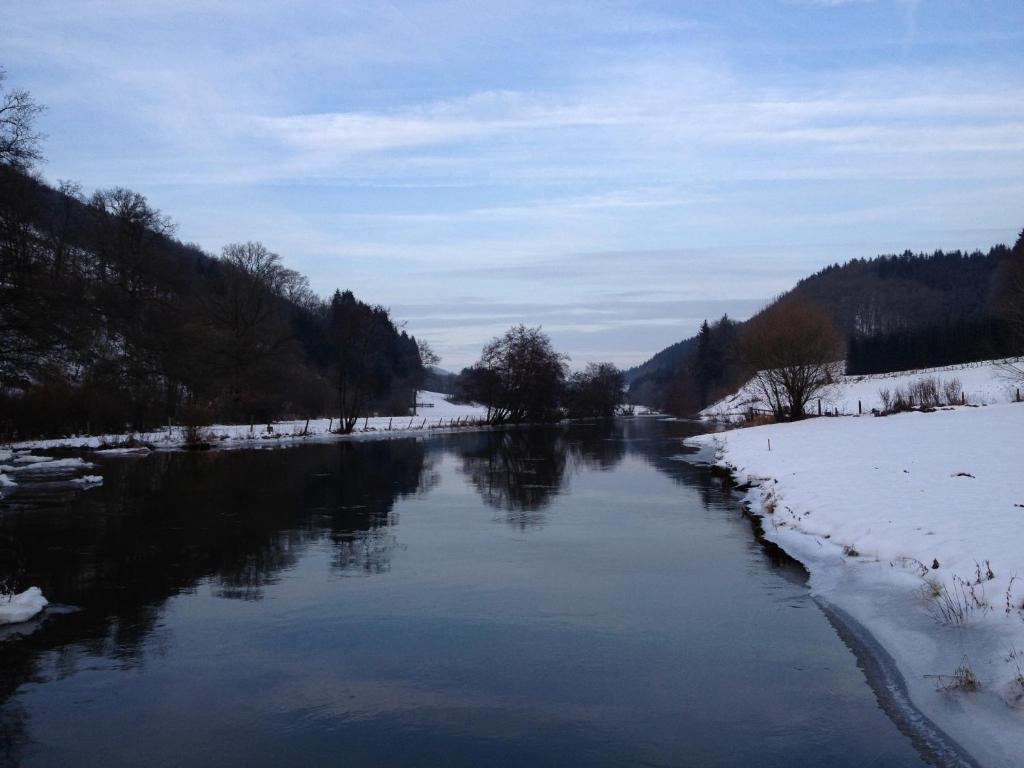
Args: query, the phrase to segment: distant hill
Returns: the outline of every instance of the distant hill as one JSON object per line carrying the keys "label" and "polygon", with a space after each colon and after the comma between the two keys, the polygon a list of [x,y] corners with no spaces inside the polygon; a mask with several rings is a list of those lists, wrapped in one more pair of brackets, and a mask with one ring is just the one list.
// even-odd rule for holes
{"label": "distant hill", "polygon": [[426,367],[426,372],[422,386],[423,390],[451,395],[455,393],[455,382],[458,375],[437,366],[431,365]]}
{"label": "distant hill", "polygon": [[660,393],[664,391],[675,372],[684,359],[696,349],[697,337],[691,337],[675,343],[657,353],[644,363],[626,370],[623,375],[629,388],[628,399],[631,403],[652,405],[660,401],[661,397]]}
{"label": "distant hill", "polygon": [[[1000,266],[1010,256],[1011,248],[1000,244],[985,252],[937,251],[928,255],[907,252],[831,265],[803,279],[780,298],[794,297],[812,301],[828,310],[842,333],[850,342],[852,373],[877,372],[992,358],[1015,353],[1014,343],[990,314]],[[626,371],[630,402],[688,414],[709,403],[693,401],[693,392],[727,394],[721,389],[738,387],[745,379],[735,359],[720,361],[720,367],[731,373],[712,387],[680,387],[680,381],[693,374],[700,339],[695,335],[663,349],[646,362]]]}

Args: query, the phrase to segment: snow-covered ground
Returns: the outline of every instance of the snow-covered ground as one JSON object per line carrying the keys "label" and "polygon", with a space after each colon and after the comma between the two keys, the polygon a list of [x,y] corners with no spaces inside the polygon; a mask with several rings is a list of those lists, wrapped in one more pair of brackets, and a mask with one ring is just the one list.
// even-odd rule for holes
{"label": "snow-covered ground", "polygon": [[[694,438],[690,442],[706,449],[703,456],[733,470],[738,482],[754,484],[745,497],[753,512],[762,516],[766,536],[809,567],[811,591],[826,604],[840,609],[862,626],[891,655],[917,708],[986,766],[1019,766],[1024,748],[1024,404],[1004,403],[878,417],[825,418],[735,430]],[[1001,391],[989,367],[956,370],[974,402],[983,392],[993,401]],[[980,682],[976,691],[959,690],[954,672],[965,664]],[[855,381],[847,391],[864,398],[870,389]]]}
{"label": "snow-covered ground", "polygon": [[16,595],[0,595],[0,625],[19,623],[29,620],[41,612],[48,602],[37,587],[32,587]]}
{"label": "snow-covered ground", "polygon": [[[411,431],[443,427],[453,427],[486,418],[486,408],[475,404],[459,405],[447,402],[443,393],[418,392],[417,402],[427,406],[419,408],[417,416],[382,416],[360,419],[351,437],[377,435],[385,431]],[[215,443],[243,443],[249,441],[284,441],[335,436],[328,429],[338,429],[339,419],[320,418],[304,420],[249,424],[213,424],[200,430],[208,441]],[[98,448],[102,446],[116,446],[108,451],[125,452],[130,449],[115,447],[129,439],[127,434],[108,434],[104,435],[78,435],[52,439],[22,441],[10,446],[15,449]],[[138,441],[156,447],[174,448],[185,444],[183,427],[174,426],[156,431],[131,435]]]}
{"label": "snow-covered ground", "polygon": [[[1018,386],[1024,394],[1024,384],[1014,382],[1004,368],[1011,361],[988,361],[938,368],[860,376],[839,376],[837,383],[826,390],[821,397],[823,411],[849,415],[858,413],[858,403],[865,414],[882,407],[880,393],[884,388],[892,392],[899,388],[905,389],[915,381],[924,378],[934,378],[943,383],[957,379],[968,404],[989,404],[1011,402],[1015,397]],[[737,392],[710,405],[699,414],[702,418],[719,421],[736,421],[744,418],[750,408],[767,409],[767,404],[762,401],[752,383],[748,383]],[[812,412],[817,408],[816,398],[809,407]],[[1023,369],[1024,363],[1017,363]]]}

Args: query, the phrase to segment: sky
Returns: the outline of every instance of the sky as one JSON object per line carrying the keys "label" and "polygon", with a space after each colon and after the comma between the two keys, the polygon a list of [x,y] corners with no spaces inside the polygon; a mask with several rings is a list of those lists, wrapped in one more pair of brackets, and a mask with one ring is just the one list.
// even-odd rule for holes
{"label": "sky", "polygon": [[1024,1],[804,0],[633,2],[291,2],[198,0],[5,0],[0,26],[0,59],[10,86],[27,88],[42,105],[46,180],[73,179],[89,190],[119,186],[135,189],[176,222],[178,238],[216,254],[230,242],[259,240],[308,277],[320,295],[347,288],[366,301],[387,306],[409,332],[428,341],[453,371],[473,361],[484,343],[513,324],[541,325],[576,366],[603,359],[628,367],[694,332],[704,317],[747,316],[800,278],[830,263],[904,250],[977,249],[1012,241],[1024,226]]}

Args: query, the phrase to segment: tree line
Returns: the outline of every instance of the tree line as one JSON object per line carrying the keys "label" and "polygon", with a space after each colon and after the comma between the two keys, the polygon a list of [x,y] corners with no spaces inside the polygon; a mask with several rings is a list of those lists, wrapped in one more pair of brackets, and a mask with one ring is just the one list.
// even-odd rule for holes
{"label": "tree line", "polygon": [[488,343],[483,349],[479,361],[461,372],[454,383],[458,399],[482,404],[487,408],[486,419],[489,424],[538,423],[554,421],[566,416],[573,418],[611,418],[624,402],[624,380],[622,372],[611,363],[590,363],[582,370],[569,375],[567,356],[555,350],[549,337],[541,329],[517,325]]}
{"label": "tree line", "polygon": [[53,189],[37,177],[41,138],[33,123],[41,108],[25,91],[5,89],[0,70],[0,434],[26,436],[149,429],[163,424],[258,421],[334,413],[341,415],[341,430],[351,430],[359,418],[379,410],[398,415],[409,411],[425,374],[424,359],[437,362],[430,350],[395,324],[387,309],[362,302],[349,291],[338,290],[326,301],[313,293],[307,280],[259,241],[231,243],[215,256],[175,239],[173,222],[139,193],[123,188],[102,189],[88,196],[68,181]]}

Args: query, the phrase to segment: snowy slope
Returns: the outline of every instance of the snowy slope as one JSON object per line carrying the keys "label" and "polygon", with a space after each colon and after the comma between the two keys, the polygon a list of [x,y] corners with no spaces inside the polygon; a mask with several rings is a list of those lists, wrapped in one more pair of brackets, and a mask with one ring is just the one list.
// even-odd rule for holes
{"label": "snowy slope", "polygon": [[[763,515],[766,536],[809,567],[812,591],[828,604],[837,606],[863,625],[895,660],[916,705],[986,765],[1015,766],[1024,752],[1024,448],[1024,404],[1007,403],[883,417],[817,419],[737,430],[694,438],[693,443],[715,451],[717,462],[732,468],[739,481],[755,484],[746,497],[753,510]],[[975,693],[936,691],[950,676],[965,658],[982,685]],[[946,596],[965,613],[963,623],[941,615]],[[986,372],[979,367],[975,383],[986,386]]]}
{"label": "snowy slope", "polygon": [[[864,412],[868,413],[874,408],[881,408],[880,389],[905,388],[916,379],[933,377],[942,382],[958,379],[968,404],[988,404],[1009,402],[1013,400],[1019,385],[1024,393],[1024,386],[1011,381],[1002,366],[1007,361],[986,361],[946,367],[861,376],[838,376],[838,382],[822,394],[822,408],[830,412],[838,408],[839,414],[858,414],[858,400]],[[764,409],[768,406],[759,399],[755,388],[749,382],[736,393],[720,400],[702,411],[700,417],[711,420],[733,421],[743,417],[749,408]],[[814,401],[811,410],[818,406]]]}

